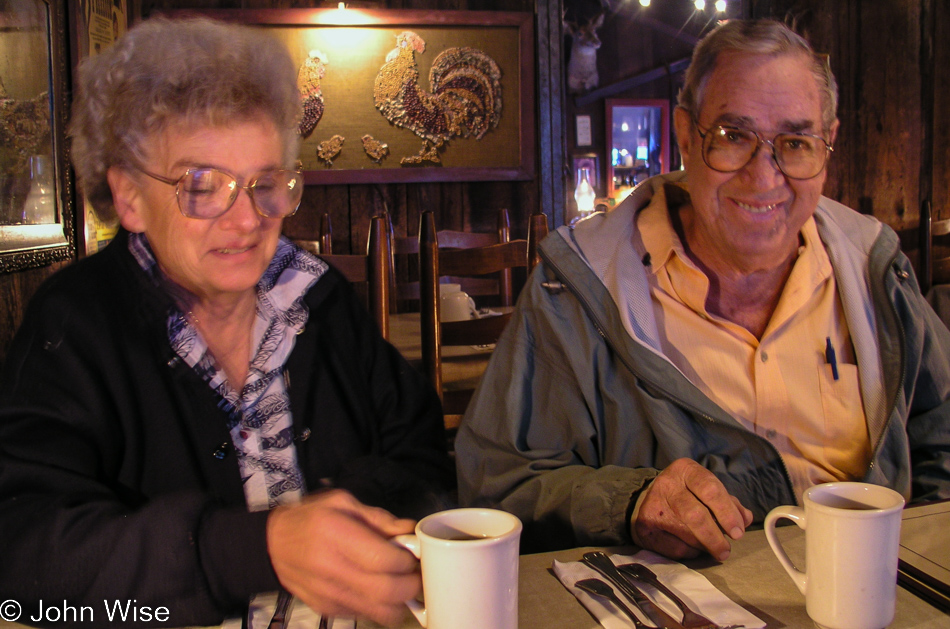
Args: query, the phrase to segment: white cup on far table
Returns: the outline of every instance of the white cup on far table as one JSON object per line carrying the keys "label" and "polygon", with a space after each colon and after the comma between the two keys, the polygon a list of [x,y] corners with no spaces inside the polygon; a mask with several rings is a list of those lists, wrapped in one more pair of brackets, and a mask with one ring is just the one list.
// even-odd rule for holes
{"label": "white cup on far table", "polygon": [[450,322],[467,320],[477,318],[475,303],[469,295],[461,290],[461,285],[457,283],[439,284],[440,294],[440,322]]}
{"label": "white cup on far table", "polygon": [[[821,629],[882,629],[890,624],[894,618],[901,518],[904,500],[898,492],[882,486],[855,482],[835,482],[814,486],[804,492],[804,507],[783,506],[773,509],[766,518],[764,524],[768,542],[782,565],[805,597],[807,614]],[[805,531],[805,572],[798,570],[789,559],[776,535],[775,527],[778,519],[789,519]]]}
{"label": "white cup on far table", "polygon": [[522,525],[518,518],[504,511],[480,508],[463,508],[434,513],[418,522],[414,535],[396,536],[393,541],[411,551],[421,562],[424,603],[414,600],[407,601],[407,605],[425,629],[518,629],[518,613],[519,543]]}

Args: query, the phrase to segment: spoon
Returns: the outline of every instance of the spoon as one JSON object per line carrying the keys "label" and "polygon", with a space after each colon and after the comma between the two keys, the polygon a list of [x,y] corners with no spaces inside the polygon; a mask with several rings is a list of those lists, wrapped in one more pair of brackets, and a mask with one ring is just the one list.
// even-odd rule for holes
{"label": "spoon", "polygon": [[648,629],[647,627],[625,603],[618,597],[612,587],[602,580],[593,578],[576,581],[575,586],[584,591],[596,596],[610,600],[616,606],[624,612],[633,622],[637,629]]}
{"label": "spoon", "polygon": [[707,629],[716,627],[715,623],[690,609],[683,601],[658,579],[655,573],[646,566],[638,563],[629,563],[616,566],[624,575],[652,586],[661,592],[677,605],[683,614],[681,624],[688,629]]}

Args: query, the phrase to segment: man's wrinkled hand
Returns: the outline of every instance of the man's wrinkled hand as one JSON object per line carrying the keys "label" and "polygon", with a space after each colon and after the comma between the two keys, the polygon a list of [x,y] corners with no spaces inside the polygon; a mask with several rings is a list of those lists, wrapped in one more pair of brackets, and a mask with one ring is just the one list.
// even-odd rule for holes
{"label": "man's wrinkled hand", "polygon": [[283,587],[317,612],[340,617],[366,617],[386,626],[396,625],[406,612],[405,601],[417,596],[422,589],[417,560],[408,552],[389,541],[392,536],[413,532],[414,521],[397,518],[384,510],[364,505],[343,490],[333,490],[309,497],[299,504],[274,509],[267,519],[267,545],[272,565]]}
{"label": "man's wrinkled hand", "polygon": [[704,549],[720,561],[727,559],[731,550],[731,540],[738,540],[752,521],[753,514],[730,494],[716,476],[693,460],[684,458],[676,460],[661,472],[644,491],[635,519],[631,524],[634,537],[643,547],[675,559],[695,557]]}

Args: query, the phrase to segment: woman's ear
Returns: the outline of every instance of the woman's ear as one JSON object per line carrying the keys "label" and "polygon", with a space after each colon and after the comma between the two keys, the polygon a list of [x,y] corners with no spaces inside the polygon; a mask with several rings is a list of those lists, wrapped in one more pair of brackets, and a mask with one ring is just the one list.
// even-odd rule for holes
{"label": "woman's ear", "polygon": [[131,177],[127,170],[113,165],[107,172],[107,180],[112,192],[114,207],[121,224],[127,231],[135,233],[145,232],[146,223],[143,215],[144,201],[138,183]]}

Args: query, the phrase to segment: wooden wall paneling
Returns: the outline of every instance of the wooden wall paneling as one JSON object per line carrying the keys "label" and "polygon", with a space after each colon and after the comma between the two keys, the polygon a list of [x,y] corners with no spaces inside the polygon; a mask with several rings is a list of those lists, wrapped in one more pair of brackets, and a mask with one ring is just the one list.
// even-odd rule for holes
{"label": "wooden wall paneling", "polygon": [[862,70],[859,83],[863,86],[859,107],[864,113],[863,137],[867,143],[862,154],[850,154],[851,163],[857,166],[863,162],[867,169],[855,168],[856,183],[861,183],[863,173],[863,187],[871,197],[873,205],[869,208],[875,216],[898,231],[917,224],[919,217],[919,191],[921,154],[920,7],[919,0],[902,0],[898,2],[861,3]]}
{"label": "wooden wall paneling", "polygon": [[349,249],[351,253],[365,255],[370,225],[370,220],[374,214],[374,198],[377,196],[372,186],[348,186],[349,217]]}
{"label": "wooden wall paneling", "polygon": [[770,11],[768,15],[753,13],[757,17],[772,17],[790,22],[811,41],[816,50],[830,53],[832,68],[839,83],[840,101],[838,114],[841,124],[825,190],[826,194],[862,212],[872,214],[898,231],[916,227],[919,212],[923,123],[921,115],[921,3],[927,0],[893,0],[889,2],[867,2],[852,0],[830,3],[819,0],[755,3]]}
{"label": "wooden wall paneling", "polygon": [[[870,205],[870,197],[861,185],[855,185],[854,176],[863,176],[866,157],[861,142],[863,138],[862,125],[863,111],[859,108],[861,85],[857,75],[861,64],[859,24],[860,7],[851,2],[841,2],[833,9],[813,3],[796,2],[793,7],[773,8],[771,13],[754,17],[774,17],[791,25],[811,42],[816,51],[830,55],[830,63],[839,87],[838,117],[840,125],[829,165],[823,194],[856,209]],[[853,161],[857,156],[862,160],[858,165]],[[815,5],[813,9],[802,4]],[[866,197],[867,203],[861,200]]]}
{"label": "wooden wall paneling", "polygon": [[950,218],[950,10],[944,0],[933,0],[934,35],[933,40],[934,71],[932,77],[934,86],[932,143],[933,147],[932,174],[932,206],[934,219]]}
{"label": "wooden wall paneling", "polygon": [[14,273],[0,275],[0,366],[4,362],[8,348],[13,337],[22,320],[27,304],[35,292],[44,281],[57,270],[66,266],[69,262],[65,261],[55,263],[49,266],[28,269]]}
{"label": "wooden wall paneling", "polygon": [[561,23],[563,12],[563,0],[539,0],[536,13],[537,63],[537,96],[539,105],[538,120],[539,173],[537,190],[540,207],[552,220],[552,229],[565,224],[565,191],[566,180],[564,167],[567,143],[564,125],[564,73]]}

